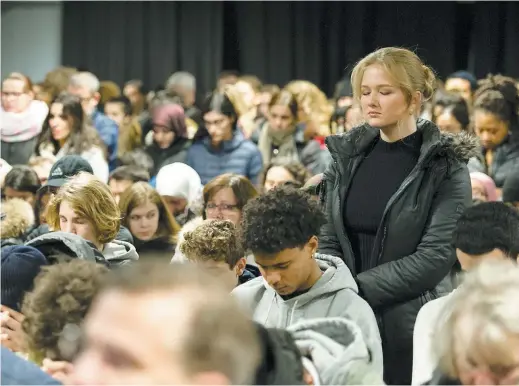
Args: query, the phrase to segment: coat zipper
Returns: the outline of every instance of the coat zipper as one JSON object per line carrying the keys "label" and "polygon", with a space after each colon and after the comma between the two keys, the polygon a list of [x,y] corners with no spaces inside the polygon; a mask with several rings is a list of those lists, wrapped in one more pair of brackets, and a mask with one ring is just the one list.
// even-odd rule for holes
{"label": "coat zipper", "polygon": [[[345,228],[343,217],[343,204],[346,198],[345,196],[343,197],[341,189],[341,178],[344,174],[340,172],[341,176],[337,179],[337,183],[339,202],[339,221],[337,221],[340,226],[341,231],[344,238],[348,246],[348,252],[352,259],[352,275],[356,276],[355,258],[351,244]],[[348,162],[353,162],[353,166],[348,181],[345,181],[347,184],[344,191],[348,192],[350,186],[352,181],[353,176],[356,170],[360,164],[359,158],[357,158],[353,161]],[[333,161],[336,163],[336,168],[339,172],[337,161]]]}

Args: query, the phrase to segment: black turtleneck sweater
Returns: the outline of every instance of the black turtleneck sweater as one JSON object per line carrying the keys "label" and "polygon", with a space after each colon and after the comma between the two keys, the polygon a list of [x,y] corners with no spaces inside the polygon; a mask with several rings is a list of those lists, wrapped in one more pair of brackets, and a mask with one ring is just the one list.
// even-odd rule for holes
{"label": "black turtleneck sweater", "polygon": [[361,273],[369,268],[368,264],[372,253],[377,231],[381,222],[384,210],[389,200],[396,192],[418,161],[422,139],[421,132],[418,131],[394,143],[385,142],[379,137],[376,141],[359,166],[353,177],[352,182],[346,197],[346,202],[342,209],[347,233],[350,240],[355,258],[355,265],[357,273]]}

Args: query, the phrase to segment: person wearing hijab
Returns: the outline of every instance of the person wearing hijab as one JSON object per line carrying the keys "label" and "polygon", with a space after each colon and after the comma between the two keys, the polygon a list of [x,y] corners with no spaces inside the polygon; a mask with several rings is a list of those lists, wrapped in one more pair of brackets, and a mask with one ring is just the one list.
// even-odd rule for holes
{"label": "person wearing hijab", "polygon": [[202,186],[200,177],[196,171],[188,165],[178,162],[163,166],[157,174],[156,185],[156,189],[166,204],[169,211],[181,226],[193,219],[200,214],[197,206],[201,207],[202,199]]}
{"label": "person wearing hijab", "polygon": [[485,174],[481,172],[471,172],[470,175],[472,190],[472,199],[481,202],[491,202],[499,200],[499,196],[497,191],[496,186],[492,178]]}
{"label": "person wearing hijab", "polygon": [[153,111],[153,143],[146,148],[146,152],[150,155],[154,162],[154,167],[153,176],[156,176],[158,172],[163,166],[177,162],[185,163],[187,155],[187,151],[191,144],[187,134],[186,120],[183,108],[179,104],[170,103],[159,106]]}

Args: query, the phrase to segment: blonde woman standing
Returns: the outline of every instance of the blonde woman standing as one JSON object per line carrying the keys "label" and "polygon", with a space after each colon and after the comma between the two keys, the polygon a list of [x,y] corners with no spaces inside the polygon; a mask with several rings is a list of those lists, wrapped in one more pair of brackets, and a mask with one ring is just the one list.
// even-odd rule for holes
{"label": "blonde woman standing", "polygon": [[449,288],[447,277],[457,258],[449,240],[458,218],[471,203],[471,186],[466,164],[477,145],[466,136],[455,137],[442,134],[432,122],[417,119],[421,105],[431,97],[434,89],[435,77],[431,69],[423,64],[419,57],[409,50],[389,47],[378,50],[360,60],[351,73],[354,97],[360,105],[366,123],[345,134],[327,137],[326,143],[333,159],[324,174],[324,190],[320,195],[326,200],[327,222],[321,230],[319,252],[341,257],[355,276],[360,295],[370,304],[376,314],[383,343],[385,380],[389,384],[411,384],[413,326],[418,312],[425,303],[439,296],[440,282]]}

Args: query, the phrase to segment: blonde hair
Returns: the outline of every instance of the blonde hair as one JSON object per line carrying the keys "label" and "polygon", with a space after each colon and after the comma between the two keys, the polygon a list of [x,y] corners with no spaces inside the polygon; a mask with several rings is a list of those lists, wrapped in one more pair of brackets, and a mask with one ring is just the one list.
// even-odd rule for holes
{"label": "blonde hair", "polygon": [[129,229],[129,218],[133,210],[137,207],[145,204],[149,202],[157,206],[159,213],[159,225],[157,231],[156,237],[169,237],[171,242],[175,242],[180,228],[174,217],[169,212],[162,198],[157,191],[146,182],[137,182],[129,187],[122,195],[119,203],[119,207],[123,217],[123,225]]}
{"label": "blonde hair", "polygon": [[329,131],[328,125],[334,109],[329,105],[327,97],[324,92],[319,89],[316,85],[308,81],[302,80],[293,80],[285,86],[285,89],[291,92],[296,98],[299,107],[307,105],[311,111],[312,118],[316,120],[320,127],[320,131],[323,131],[326,127],[325,131]]}
{"label": "blonde hair", "polygon": [[[441,370],[446,374],[454,378],[459,376],[457,369],[456,362],[460,360],[467,363],[476,363],[476,366],[484,366],[496,372],[516,365],[514,358],[514,347],[509,343],[510,335],[514,335],[519,339],[519,268],[517,264],[509,260],[497,261],[492,260],[481,263],[465,276],[463,283],[454,293],[449,305],[452,311],[438,327],[433,347],[439,361]],[[461,330],[467,337],[468,344],[460,349],[454,350]]]}
{"label": "blonde hair", "polygon": [[99,179],[91,174],[86,172],[80,172],[61,187],[58,192],[52,199],[49,204],[47,209],[46,218],[47,222],[52,230],[60,230],[60,224],[59,212],[61,203],[65,201],[69,203],[78,216],[85,218],[93,224],[99,242],[105,244],[115,239],[120,227],[120,212],[114,197],[112,195],[108,186]]}
{"label": "blonde hair", "polygon": [[421,103],[428,101],[433,95],[436,83],[436,78],[431,68],[425,65],[419,57],[413,52],[404,48],[392,47],[385,47],[371,53],[359,61],[355,66],[352,72],[351,79],[354,99],[360,102],[362,80],[365,70],[372,65],[380,65],[394,80],[398,86],[403,92],[408,103],[410,103],[414,93],[418,91],[422,94]]}

